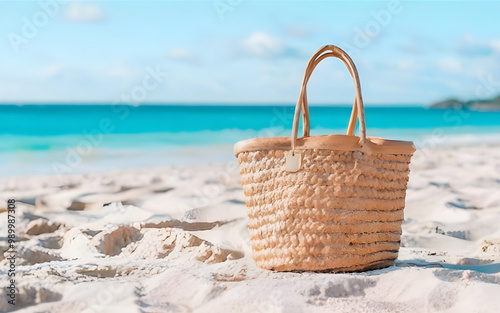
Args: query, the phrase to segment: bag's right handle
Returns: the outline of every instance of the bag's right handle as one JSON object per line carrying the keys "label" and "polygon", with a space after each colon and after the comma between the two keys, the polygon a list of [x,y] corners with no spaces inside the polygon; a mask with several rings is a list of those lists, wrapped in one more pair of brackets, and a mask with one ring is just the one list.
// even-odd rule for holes
{"label": "bag's right handle", "polygon": [[301,109],[303,110],[304,126],[304,135],[309,136],[309,113],[307,101],[307,83],[315,67],[324,59],[328,57],[335,57],[340,59],[347,67],[353,79],[355,86],[355,99],[349,124],[347,134],[349,135],[353,135],[356,124],[356,115],[360,121],[359,135],[360,139],[360,144],[363,145],[366,140],[366,128],[363,102],[360,83],[358,73],[353,61],[345,51],[333,45],[326,45],[320,49],[311,57],[305,70],[300,95],[295,110],[291,144],[292,144],[292,153],[295,151]]}

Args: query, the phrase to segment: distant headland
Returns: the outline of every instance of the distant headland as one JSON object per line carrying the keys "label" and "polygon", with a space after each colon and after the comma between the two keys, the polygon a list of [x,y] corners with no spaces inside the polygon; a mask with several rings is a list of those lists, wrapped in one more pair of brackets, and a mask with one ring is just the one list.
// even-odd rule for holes
{"label": "distant headland", "polygon": [[429,105],[429,108],[442,109],[464,109],[478,111],[500,111],[500,95],[495,98],[491,99],[473,100],[466,101],[462,101],[455,99],[449,99],[441,101],[436,102]]}

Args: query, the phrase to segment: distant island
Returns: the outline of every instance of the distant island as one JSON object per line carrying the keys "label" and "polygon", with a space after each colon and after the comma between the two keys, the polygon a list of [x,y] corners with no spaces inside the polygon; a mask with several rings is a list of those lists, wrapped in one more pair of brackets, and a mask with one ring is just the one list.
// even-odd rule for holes
{"label": "distant island", "polygon": [[464,109],[478,111],[500,111],[500,96],[495,97],[494,99],[478,100],[472,100],[463,102],[456,99],[449,99],[433,103],[428,108],[441,109]]}

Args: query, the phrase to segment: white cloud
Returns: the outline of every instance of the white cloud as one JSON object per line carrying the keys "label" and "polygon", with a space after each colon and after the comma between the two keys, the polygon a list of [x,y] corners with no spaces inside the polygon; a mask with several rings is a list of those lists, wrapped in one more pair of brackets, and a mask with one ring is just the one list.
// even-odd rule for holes
{"label": "white cloud", "polygon": [[490,42],[491,47],[496,51],[494,52],[500,53],[500,40],[494,40]]}
{"label": "white cloud", "polygon": [[465,34],[461,42],[458,47],[458,52],[465,56],[477,56],[481,57],[488,56],[494,53],[500,47],[497,47],[498,42],[494,41],[490,42],[478,40],[470,34]]}
{"label": "white cloud", "polygon": [[46,66],[39,71],[37,76],[43,78],[53,78],[57,76],[63,72],[64,71],[64,67],[60,64],[50,64]]}
{"label": "white cloud", "polygon": [[438,67],[443,71],[449,73],[457,73],[462,71],[462,66],[461,61],[455,58],[443,58],[438,60]]}
{"label": "white cloud", "polygon": [[264,32],[255,32],[243,41],[242,47],[244,50],[243,52],[248,55],[251,56],[263,58],[270,58],[282,55],[287,51],[284,46],[280,40]]}
{"label": "white cloud", "polygon": [[467,43],[471,44],[475,43],[476,40],[475,39],[470,33],[466,33],[463,38],[463,41]]}
{"label": "white cloud", "polygon": [[397,62],[396,61],[396,65],[399,70],[412,70],[417,68],[417,66],[413,60],[401,60]]}
{"label": "white cloud", "polygon": [[182,48],[178,48],[178,49],[171,50],[168,54],[169,58],[192,64],[200,64],[200,61],[199,57],[189,50],[187,49]]}
{"label": "white cloud", "polygon": [[104,14],[100,6],[91,3],[77,2],[69,2],[66,8],[64,14],[65,19],[72,21],[97,21],[103,19]]}

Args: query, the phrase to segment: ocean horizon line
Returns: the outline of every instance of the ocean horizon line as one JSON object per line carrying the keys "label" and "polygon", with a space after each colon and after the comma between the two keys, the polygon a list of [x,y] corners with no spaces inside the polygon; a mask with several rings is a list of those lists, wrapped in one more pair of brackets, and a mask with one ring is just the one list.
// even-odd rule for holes
{"label": "ocean horizon line", "polygon": [[[0,106],[90,106],[129,106],[133,107],[148,106],[192,107],[236,107],[253,106],[264,107],[268,106],[291,107],[295,107],[297,103],[287,102],[255,102],[257,103],[245,102],[236,103],[230,102],[146,102],[138,104],[131,103],[95,102],[25,102],[21,103],[17,102],[0,102]],[[382,107],[386,108],[391,107],[414,108],[425,108],[429,106],[428,104],[408,103],[364,103],[364,106],[373,108]],[[352,107],[354,104],[344,103],[309,103],[309,106],[314,107]]]}

